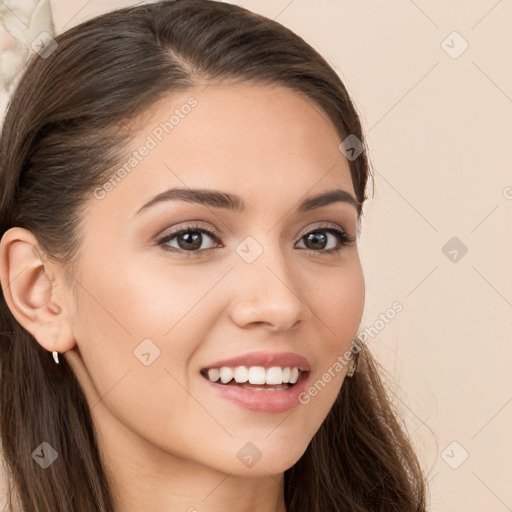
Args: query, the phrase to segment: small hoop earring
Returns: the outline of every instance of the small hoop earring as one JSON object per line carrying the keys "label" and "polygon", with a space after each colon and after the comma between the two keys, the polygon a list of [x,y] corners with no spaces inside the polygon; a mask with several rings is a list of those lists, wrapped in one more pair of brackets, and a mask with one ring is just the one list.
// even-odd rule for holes
{"label": "small hoop earring", "polygon": [[355,355],[352,355],[352,357],[349,362],[348,367],[346,374],[346,377],[352,377],[354,374],[356,370],[356,363],[355,358],[354,360]]}
{"label": "small hoop earring", "polygon": [[346,377],[351,377],[355,374],[357,367],[357,361],[359,353],[361,349],[360,345],[359,344],[360,341],[356,335],[356,337],[353,343],[351,359],[349,360],[348,367],[346,374]]}
{"label": "small hoop earring", "polygon": [[53,353],[53,357],[56,364],[60,364],[59,361],[59,353],[60,352],[56,351],[51,352]]}

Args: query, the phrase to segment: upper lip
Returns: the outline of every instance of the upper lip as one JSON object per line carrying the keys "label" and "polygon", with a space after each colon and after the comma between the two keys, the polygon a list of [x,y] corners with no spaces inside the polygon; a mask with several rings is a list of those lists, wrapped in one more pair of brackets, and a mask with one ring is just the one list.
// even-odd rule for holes
{"label": "upper lip", "polygon": [[255,366],[261,366],[268,368],[275,366],[286,367],[296,367],[302,371],[310,371],[310,365],[308,360],[304,357],[292,352],[271,352],[259,351],[241,355],[228,359],[220,360],[206,366],[205,369],[227,367],[231,367],[244,366],[248,367]]}

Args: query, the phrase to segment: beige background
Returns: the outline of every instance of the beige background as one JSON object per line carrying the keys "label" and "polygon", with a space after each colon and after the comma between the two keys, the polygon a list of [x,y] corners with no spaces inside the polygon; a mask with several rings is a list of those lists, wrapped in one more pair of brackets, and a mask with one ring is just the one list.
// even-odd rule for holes
{"label": "beige background", "polygon": [[[512,179],[510,151],[512,137],[511,0],[450,1],[402,0],[387,1],[285,0],[239,0],[237,4],[278,20],[305,38],[336,68],[352,95],[361,114],[368,140],[375,173],[375,196],[366,210],[360,247],[367,287],[367,300],[361,331],[367,332],[371,348],[399,386],[396,396],[431,483],[432,512],[502,512],[512,509],[511,463],[512,381],[510,369],[512,314]],[[97,13],[136,2],[113,0],[56,0],[52,2],[57,33]],[[404,309],[391,320],[386,311],[398,300]],[[442,248],[455,236],[455,245]],[[461,243],[469,249],[463,254]]]}

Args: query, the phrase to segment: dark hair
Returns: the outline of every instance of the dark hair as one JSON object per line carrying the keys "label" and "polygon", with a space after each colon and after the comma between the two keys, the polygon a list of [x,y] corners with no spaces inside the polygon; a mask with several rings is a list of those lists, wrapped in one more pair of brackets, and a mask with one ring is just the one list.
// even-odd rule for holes
{"label": "dark hair", "polygon": [[[359,117],[343,83],[325,60],[304,40],[279,23],[234,5],[206,0],[165,1],[113,11],[76,26],[54,38],[59,46],[46,58],[32,58],[11,99],[0,140],[0,236],[11,227],[20,226],[33,232],[46,256],[72,270],[79,260],[81,209],[95,188],[103,184],[121,158],[132,133],[129,122],[167,95],[199,84],[244,82],[285,86],[315,101],[338,130],[341,141],[352,134],[363,143],[363,153],[348,162],[356,197],[362,206],[371,173]],[[1,294],[0,307],[0,437],[11,492],[15,491],[25,512],[111,512],[116,504],[100,455],[90,411],[80,385],[64,357],[59,365],[15,319]],[[364,343],[360,348],[357,371],[352,378],[346,378],[330,413],[298,462],[285,472],[285,502],[289,512],[323,512],[327,510],[419,512],[425,511],[426,481],[406,433],[383,388],[375,363]],[[43,440],[58,448],[59,458],[44,472],[32,459],[31,454]]]}

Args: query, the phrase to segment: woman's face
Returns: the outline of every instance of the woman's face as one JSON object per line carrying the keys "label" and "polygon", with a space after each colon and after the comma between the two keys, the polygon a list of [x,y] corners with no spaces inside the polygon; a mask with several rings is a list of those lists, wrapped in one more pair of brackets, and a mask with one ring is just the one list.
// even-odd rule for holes
{"label": "woman's face", "polygon": [[[132,464],[151,461],[158,468],[171,467],[179,459],[239,475],[264,475],[282,472],[297,462],[329,411],[342,384],[347,366],[338,362],[349,349],[359,326],[364,306],[364,282],[356,242],[343,243],[343,232],[350,240],[356,238],[357,210],[342,194],[354,196],[348,162],[338,147],[341,141],[330,121],[317,105],[286,88],[250,85],[211,86],[174,94],[146,112],[114,176],[89,198],[83,216],[80,262],[71,324],[76,345],[65,354],[86,391],[96,426],[107,453],[130,457]],[[344,191],[336,201],[307,202],[310,198],[334,190]],[[300,369],[296,385],[278,382],[294,379]],[[207,375],[227,381],[211,382]],[[202,191],[194,201],[192,190]],[[307,392],[316,383],[316,393]]]}

